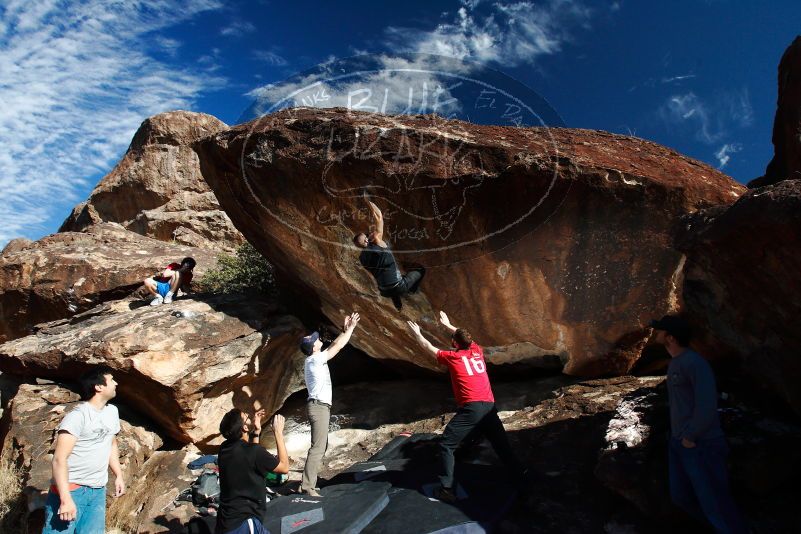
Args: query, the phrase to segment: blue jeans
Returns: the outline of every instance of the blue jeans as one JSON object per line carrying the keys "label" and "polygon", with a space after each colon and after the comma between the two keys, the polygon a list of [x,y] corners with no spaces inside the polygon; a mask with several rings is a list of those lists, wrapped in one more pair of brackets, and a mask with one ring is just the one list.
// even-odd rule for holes
{"label": "blue jeans", "polygon": [[237,529],[236,529],[225,534],[270,534],[269,532],[257,518],[250,518],[242,523]]}
{"label": "blue jeans", "polygon": [[60,497],[50,490],[45,505],[45,521],[42,534],[105,534],[106,488],[93,488],[82,486],[70,492],[77,509],[76,519],[68,522],[62,521],[57,514],[60,506]]}
{"label": "blue jeans", "polygon": [[669,447],[669,459],[670,491],[673,502],[695,518],[709,523],[718,533],[746,533],[747,528],[730,493],[727,472],[726,458],[728,454],[728,447],[724,437],[695,442],[697,447],[689,448],[683,447],[680,440],[671,437]]}

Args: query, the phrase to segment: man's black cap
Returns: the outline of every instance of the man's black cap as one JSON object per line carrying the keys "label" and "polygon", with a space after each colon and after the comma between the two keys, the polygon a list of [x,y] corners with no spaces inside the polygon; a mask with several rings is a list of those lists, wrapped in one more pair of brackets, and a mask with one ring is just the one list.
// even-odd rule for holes
{"label": "man's black cap", "polygon": [[665,331],[668,334],[680,339],[689,339],[691,331],[689,324],[682,318],[676,315],[666,315],[658,320],[652,320],[649,325],[652,329]]}
{"label": "man's black cap", "polygon": [[313,349],[314,343],[320,338],[319,332],[316,331],[311,334],[302,338],[300,345],[300,348],[303,353],[308,356],[313,353]]}

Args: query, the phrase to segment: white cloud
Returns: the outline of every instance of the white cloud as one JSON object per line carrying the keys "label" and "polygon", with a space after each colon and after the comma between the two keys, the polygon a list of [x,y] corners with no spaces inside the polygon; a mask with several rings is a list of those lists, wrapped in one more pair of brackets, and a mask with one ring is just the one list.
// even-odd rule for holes
{"label": "white cloud", "polygon": [[336,79],[343,74],[335,70],[335,59],[320,65],[321,71],[285,82],[263,86],[247,93],[259,103],[253,113],[257,116],[264,114],[281,101],[292,107],[298,106],[327,108],[338,107],[374,112],[399,114],[410,113],[435,113],[447,117],[454,115],[460,110],[460,104],[452,96],[451,91],[460,79],[436,73],[445,72],[456,76],[468,74],[470,65],[437,56],[412,56],[408,58],[389,55],[375,55],[377,69],[370,71],[359,71],[358,75]]}
{"label": "white cloud", "polygon": [[[125,149],[142,120],[148,116],[167,110],[190,108],[200,93],[207,89],[221,86],[225,81],[197,70],[173,67],[151,56],[149,52],[176,50],[179,44],[172,39],[154,39],[153,33],[190,18],[200,12],[221,7],[217,0],[154,0],[145,5],[139,2],[109,4],[102,0],[75,1],[71,2],[8,0],[0,8],[0,143],[0,189],[4,192],[0,209],[0,246],[14,236],[38,237],[44,230],[44,223],[53,216],[65,217],[89,177],[108,171]],[[157,48],[142,45],[151,40]]]}
{"label": "white cloud", "polygon": [[661,83],[665,84],[679,82],[689,79],[693,79],[697,76],[694,74],[688,74],[684,75],[679,75],[668,77],[664,77],[661,79]]}
{"label": "white cloud", "polygon": [[239,21],[237,20],[220,30],[220,35],[231,37],[239,37],[253,32],[256,30],[256,26],[250,22],[246,21]]}
{"label": "white cloud", "polygon": [[742,90],[736,93],[728,95],[725,100],[725,104],[726,110],[733,120],[739,125],[743,127],[750,126],[753,122],[753,109],[751,105],[749,92],[747,88],[743,88]]}
{"label": "white cloud", "polygon": [[571,39],[569,30],[576,26],[588,27],[592,11],[576,0],[553,0],[537,5],[530,2],[493,3],[485,9],[478,9],[479,2],[465,0],[451,21],[440,24],[435,29],[423,30],[400,27],[389,27],[386,31],[388,48],[393,52],[411,52],[435,54],[481,62],[495,62],[510,66],[534,63],[539,56],[553,54],[560,51],[563,45]]}
{"label": "white cloud", "polygon": [[696,124],[696,138],[701,141],[710,144],[716,141],[721,136],[721,132],[714,130],[711,121],[709,112],[706,104],[696,95],[692,92],[681,95],[674,95],[670,97],[660,111],[663,118],[668,122],[675,123],[689,122]]}
{"label": "white cloud", "polygon": [[154,40],[155,43],[161,51],[165,52],[169,55],[174,57],[177,53],[182,43],[177,40],[162,36],[157,36]]}
{"label": "white cloud", "polygon": [[718,161],[719,164],[718,169],[721,169],[727,165],[731,158],[731,155],[738,152],[742,150],[742,145],[735,143],[727,143],[720,147],[720,149],[715,153],[715,157]]}
{"label": "white cloud", "polygon": [[259,61],[261,61],[273,66],[284,66],[288,64],[287,60],[273,50],[255,50],[252,54],[253,58]]}
{"label": "white cloud", "polygon": [[667,124],[690,126],[695,130],[694,134],[696,139],[708,145],[718,143],[731,134],[733,130],[750,126],[753,121],[753,113],[747,88],[739,91],[726,93],[715,101],[710,102],[701,98],[691,91],[684,94],[671,95],[659,109],[659,115]]}
{"label": "white cloud", "polygon": [[[451,98],[452,77],[438,75],[435,71],[466,75],[474,67],[469,63],[454,62],[451,58],[482,63],[499,63],[505,66],[534,63],[539,56],[558,53],[570,38],[569,30],[577,26],[588,27],[592,11],[577,0],[551,0],[538,5],[529,2],[491,3],[480,0],[463,0],[455,14],[443,13],[444,22],[431,29],[417,29],[402,27],[388,27],[385,31],[385,54],[378,56],[379,70],[352,82],[326,80],[325,73],[316,73],[306,78],[259,87],[248,94],[260,102],[252,112],[259,116],[275,103],[312,83],[319,83],[313,90],[303,92],[296,105],[323,107],[341,106],[388,113],[438,113],[447,117],[458,110],[458,103]],[[435,100],[422,105],[420,99],[424,88]],[[274,51],[260,52],[264,61],[273,62]],[[419,69],[430,73],[402,73],[401,69]]]}

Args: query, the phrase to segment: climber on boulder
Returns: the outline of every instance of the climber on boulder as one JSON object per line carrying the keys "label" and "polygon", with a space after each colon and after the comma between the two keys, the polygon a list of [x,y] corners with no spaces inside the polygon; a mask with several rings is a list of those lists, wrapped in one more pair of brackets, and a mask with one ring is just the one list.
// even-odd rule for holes
{"label": "climber on boulder", "polygon": [[444,502],[454,503],[457,499],[454,485],[454,471],[455,465],[454,452],[461,442],[470,437],[476,437],[480,434],[488,439],[499,457],[519,484],[523,482],[526,475],[526,471],[512,450],[502,423],[498,414],[486,367],[482,348],[473,341],[471,334],[466,329],[453,327],[445,311],[440,311],[440,323],[451,332],[451,344],[455,350],[439,350],[422,335],[419,325],[411,320],[407,322],[418,343],[441,364],[447,366],[458,408],[455,415],[446,426],[440,446],[443,464],[440,478],[441,486],[434,491],[434,497]]}
{"label": "climber on boulder", "polygon": [[175,262],[168,265],[162,273],[155,275],[144,280],[144,285],[148,292],[155,297],[149,305],[156,306],[163,303],[167,304],[171,303],[178,289],[180,289],[185,293],[190,292],[193,273],[196,262],[192,257],[186,257],[179,263]]}
{"label": "climber on boulder", "polygon": [[372,274],[376,281],[381,295],[392,299],[393,303],[399,312],[402,308],[401,296],[416,293],[425,274],[425,270],[422,266],[402,275],[391,249],[384,239],[384,222],[382,213],[375,203],[371,202],[365,194],[364,199],[372,215],[375,225],[375,230],[369,233],[365,232],[358,232],[353,238],[353,242],[358,248],[363,249],[359,257],[360,263]]}

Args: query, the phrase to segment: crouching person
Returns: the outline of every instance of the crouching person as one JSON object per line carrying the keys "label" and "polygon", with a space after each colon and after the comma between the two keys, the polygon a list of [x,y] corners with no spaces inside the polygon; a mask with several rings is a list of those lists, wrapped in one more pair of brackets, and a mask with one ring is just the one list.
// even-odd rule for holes
{"label": "crouching person", "polygon": [[220,424],[220,431],[226,441],[221,445],[218,457],[220,480],[220,506],[217,518],[216,534],[268,534],[261,521],[266,509],[266,490],[265,478],[268,472],[287,474],[289,470],[289,461],[283,437],[284,421],[283,416],[275,414],[272,424],[278,456],[277,458],[265,450],[259,443],[262,419],[265,414],[264,410],[257,411],[253,417],[235,408],[225,414]]}
{"label": "crouching person", "polygon": [[190,291],[193,272],[196,262],[192,257],[186,257],[179,263],[171,263],[165,268],[163,272],[154,276],[144,280],[144,285],[148,292],[154,297],[150,304],[154,306],[171,303],[179,288],[186,294]]}

